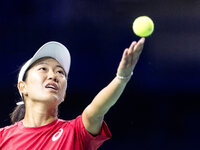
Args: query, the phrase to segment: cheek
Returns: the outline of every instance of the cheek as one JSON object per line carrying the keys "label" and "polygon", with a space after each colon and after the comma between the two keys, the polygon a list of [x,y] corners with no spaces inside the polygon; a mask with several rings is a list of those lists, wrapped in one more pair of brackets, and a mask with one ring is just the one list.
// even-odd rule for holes
{"label": "cheek", "polygon": [[32,88],[33,87],[37,86],[37,87],[43,84],[40,83],[42,83],[42,79],[44,79],[39,75],[35,73],[32,73],[28,76],[27,81],[28,85],[30,86],[30,84]]}
{"label": "cheek", "polygon": [[62,89],[64,90],[62,90],[65,94],[67,87],[67,81],[65,79],[62,84]]}
{"label": "cheek", "polygon": [[65,82],[63,88],[65,92],[67,88],[67,82]]}

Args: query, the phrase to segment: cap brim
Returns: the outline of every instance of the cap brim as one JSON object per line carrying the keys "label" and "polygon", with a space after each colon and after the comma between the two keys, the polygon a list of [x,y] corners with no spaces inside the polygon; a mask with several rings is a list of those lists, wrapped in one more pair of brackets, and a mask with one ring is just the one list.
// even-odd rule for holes
{"label": "cap brim", "polygon": [[27,69],[36,61],[41,58],[46,57],[51,57],[57,60],[63,68],[65,71],[67,75],[68,73],[70,68],[71,60],[70,54],[67,48],[62,44],[58,42],[52,41],[47,43],[46,43],[42,46],[40,48],[29,61],[27,61],[21,69],[18,78],[18,82],[23,80],[24,75]]}

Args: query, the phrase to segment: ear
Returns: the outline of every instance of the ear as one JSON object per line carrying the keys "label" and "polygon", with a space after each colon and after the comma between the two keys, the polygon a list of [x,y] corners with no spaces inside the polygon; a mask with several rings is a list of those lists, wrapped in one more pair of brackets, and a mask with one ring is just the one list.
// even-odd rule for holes
{"label": "ear", "polygon": [[23,94],[23,95],[27,95],[28,94],[26,89],[26,85],[24,81],[19,81],[17,87],[18,85],[18,88],[19,92]]}

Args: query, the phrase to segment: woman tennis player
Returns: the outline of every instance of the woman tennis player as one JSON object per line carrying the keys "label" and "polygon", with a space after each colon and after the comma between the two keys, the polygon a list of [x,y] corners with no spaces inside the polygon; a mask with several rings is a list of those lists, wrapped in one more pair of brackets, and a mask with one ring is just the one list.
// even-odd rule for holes
{"label": "woman tennis player", "polygon": [[142,51],[145,39],[141,38],[138,42],[133,41],[129,48],[125,49],[117,71],[116,77],[104,89],[100,91],[92,101],[77,118],[69,121],[63,120],[58,118],[58,107],[64,100],[67,87],[67,80],[69,72],[71,59],[68,51],[66,47],[60,43],[56,42],[49,42],[45,44],[36,52],[34,56],[23,65],[19,73],[18,80],[18,89],[23,101],[17,102],[17,106],[11,115],[11,120],[13,124],[0,129],[0,149],[3,150],[95,150],[105,141],[111,138],[111,134],[104,120],[104,116],[108,111],[117,101],[131,77],[136,64]]}

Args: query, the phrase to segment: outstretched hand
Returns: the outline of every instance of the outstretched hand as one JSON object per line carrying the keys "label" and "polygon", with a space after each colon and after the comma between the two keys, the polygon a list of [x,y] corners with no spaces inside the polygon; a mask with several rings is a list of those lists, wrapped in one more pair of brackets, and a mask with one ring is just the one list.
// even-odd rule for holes
{"label": "outstretched hand", "polygon": [[117,70],[117,75],[120,76],[125,77],[129,77],[133,71],[136,65],[143,48],[144,42],[145,42],[145,38],[141,38],[138,42],[134,41],[131,43],[130,47],[125,49],[123,53],[122,58],[120,62],[119,66]]}

